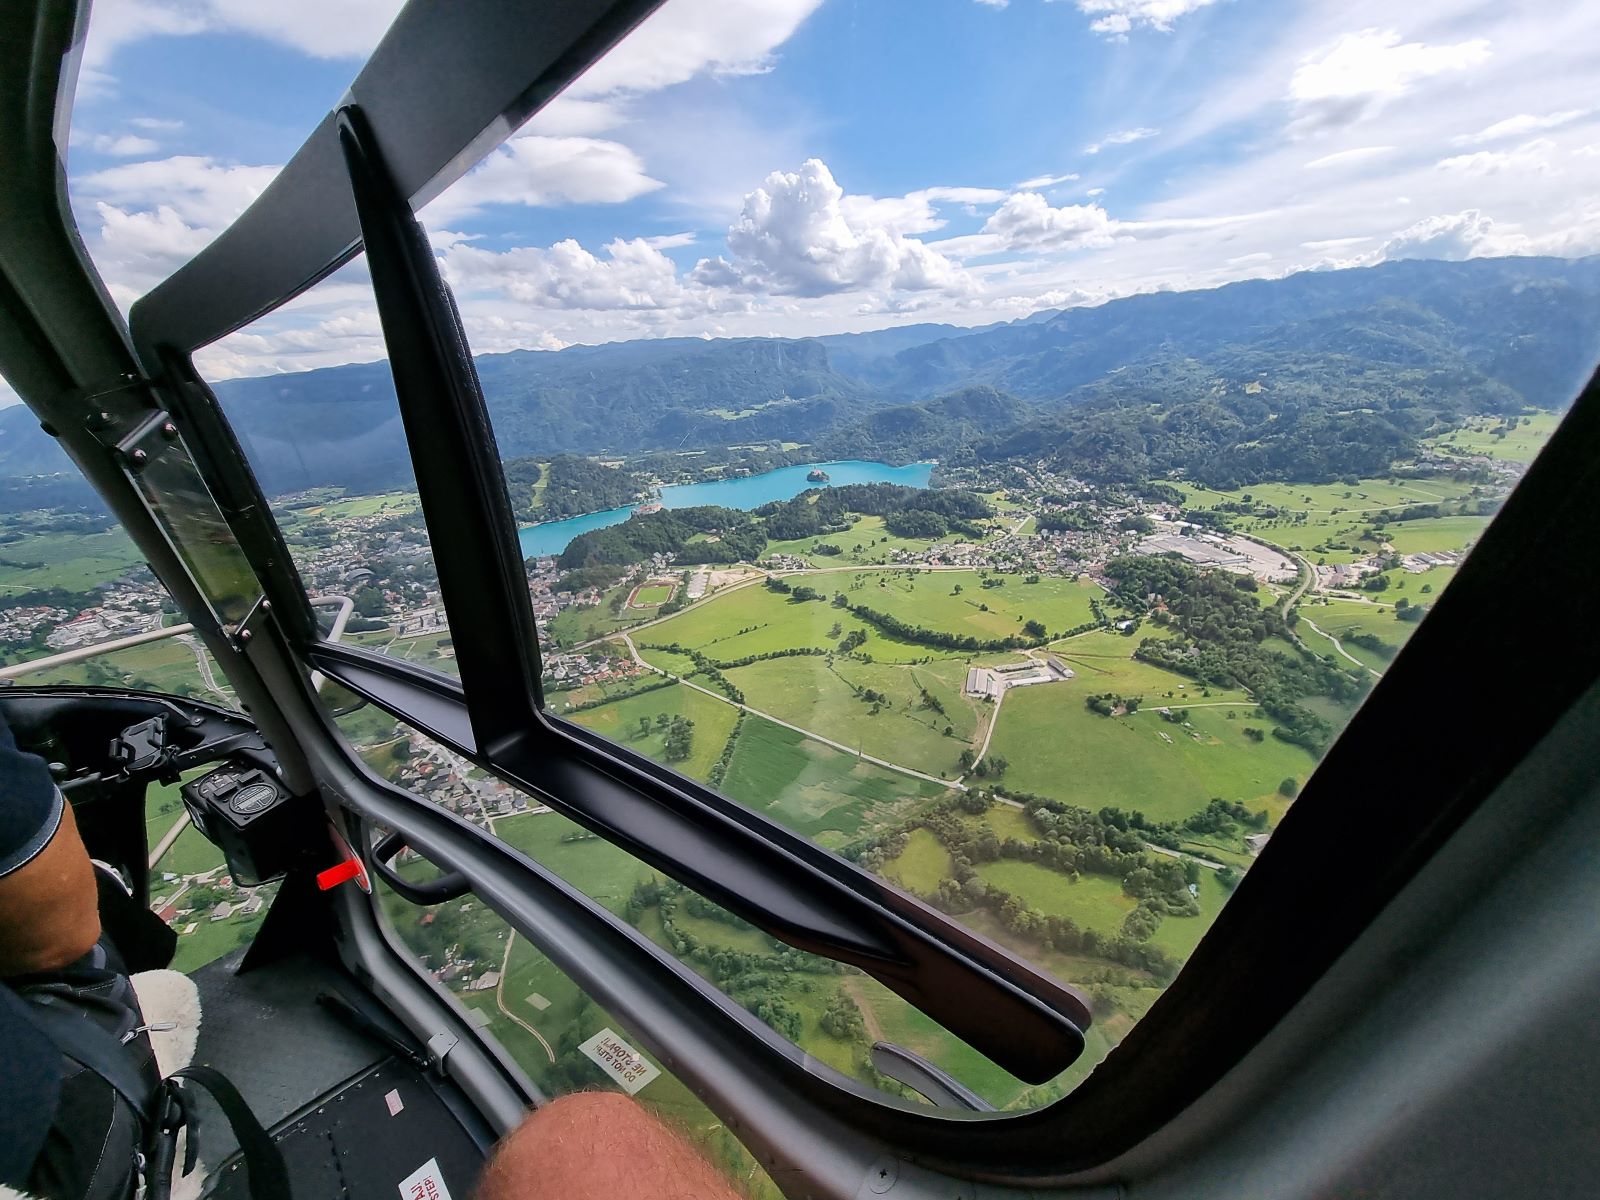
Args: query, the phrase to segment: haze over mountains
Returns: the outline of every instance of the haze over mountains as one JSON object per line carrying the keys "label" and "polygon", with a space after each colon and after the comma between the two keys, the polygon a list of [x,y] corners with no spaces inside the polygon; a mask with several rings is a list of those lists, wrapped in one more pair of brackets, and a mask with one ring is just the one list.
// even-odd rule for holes
{"label": "haze over mountains", "polygon": [[[482,356],[476,360],[503,456],[636,453],[781,441],[806,443],[812,457],[937,458],[949,462],[1046,457],[1090,477],[1136,478],[1181,471],[1220,486],[1269,478],[1327,478],[1383,470],[1441,418],[1564,406],[1600,359],[1600,260],[1520,257],[1453,262],[1419,260],[1237,283],[1211,290],[1143,295],[977,329],[924,325],[808,339],[667,339]],[[409,467],[386,362],[221,383],[215,388],[270,494],[328,482],[366,488],[406,479]],[[0,414],[0,480],[68,469],[65,458],[20,405]]]}

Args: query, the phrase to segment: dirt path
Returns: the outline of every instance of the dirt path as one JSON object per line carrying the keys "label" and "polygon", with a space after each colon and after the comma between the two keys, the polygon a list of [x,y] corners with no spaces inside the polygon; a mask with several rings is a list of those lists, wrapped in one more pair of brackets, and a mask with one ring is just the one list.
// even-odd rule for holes
{"label": "dirt path", "polygon": [[556,1063],[556,1057],[552,1046],[538,1030],[514,1013],[506,1005],[503,994],[508,972],[509,960],[516,933],[512,931],[508,933],[505,952],[495,994],[496,1005],[500,1012],[538,1041],[544,1049],[551,1064]]}
{"label": "dirt path", "polygon": [[886,1040],[874,1007],[869,1001],[859,976],[845,976],[842,982],[842,987],[856,1003],[861,1013],[864,1025],[870,1039],[874,1042]]}
{"label": "dirt path", "polygon": [[721,702],[799,733],[805,737],[843,752],[859,760],[948,788],[965,791],[966,787],[961,782],[942,778],[863,753],[854,748],[745,704],[736,702],[719,692],[701,685],[649,663],[641,657],[628,632],[615,636],[624,642],[636,663],[650,671],[668,678]]}

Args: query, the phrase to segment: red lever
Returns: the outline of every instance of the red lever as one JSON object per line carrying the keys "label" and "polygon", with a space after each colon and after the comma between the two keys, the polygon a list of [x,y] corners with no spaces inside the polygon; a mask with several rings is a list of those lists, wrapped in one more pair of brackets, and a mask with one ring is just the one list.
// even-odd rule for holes
{"label": "red lever", "polygon": [[360,877],[363,873],[363,865],[358,858],[350,858],[318,873],[316,880],[319,889],[326,891],[352,879]]}

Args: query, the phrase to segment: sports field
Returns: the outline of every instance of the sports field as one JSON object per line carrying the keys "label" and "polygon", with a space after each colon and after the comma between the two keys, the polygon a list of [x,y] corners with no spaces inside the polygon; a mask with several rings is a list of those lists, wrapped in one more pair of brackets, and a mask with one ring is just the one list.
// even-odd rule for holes
{"label": "sports field", "polygon": [[670,601],[678,585],[671,583],[664,584],[653,583],[641,585],[634,590],[629,600],[630,607],[641,609],[653,609]]}

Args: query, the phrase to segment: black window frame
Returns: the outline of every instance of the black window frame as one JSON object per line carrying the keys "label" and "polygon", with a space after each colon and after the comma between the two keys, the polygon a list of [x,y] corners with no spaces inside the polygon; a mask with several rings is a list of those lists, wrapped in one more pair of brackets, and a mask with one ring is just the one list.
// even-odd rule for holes
{"label": "black window frame", "polygon": [[[1285,1015],[1398,891],[1600,674],[1600,647],[1591,636],[1600,607],[1582,564],[1600,534],[1600,516],[1588,501],[1600,479],[1600,388],[1593,379],[1430,614],[1329,752],[1180,975],[1104,1064],[1063,1100],[1033,1113],[977,1118],[929,1117],[874,1103],[874,1131],[937,1161],[957,1160],[990,1178],[1064,1175],[1111,1159],[1197,1100]],[[914,930],[944,964],[960,962],[963,934],[915,903],[762,817],[541,710],[534,652],[463,670],[463,683],[354,649],[321,643],[289,617],[284,626],[302,660],[479,763],[572,810],[572,796],[603,796],[607,804],[584,814],[600,831],[651,862],[661,851],[641,838],[639,812],[663,811],[701,843],[723,836],[743,854],[801,872],[807,892],[836,894],[871,927]],[[220,470],[245,494],[226,506],[243,518],[266,506],[216,407],[190,366],[191,352],[299,293],[352,257],[362,232],[339,161],[356,117],[326,119],[304,149],[237,225],[133,310],[130,324],[143,363],[187,384],[187,420],[213,429],[195,441],[216,455],[205,470],[215,489]],[[548,38],[544,16],[560,10],[574,31],[533,84],[505,90],[511,101],[495,101],[478,79],[466,100],[450,93],[464,67],[485,75],[479,55],[505,68],[494,43],[518,41],[499,6],[478,0],[441,12],[408,6],[352,90],[398,195],[417,208],[568,81],[654,6],[649,3],[531,5],[509,17]],[[1535,619],[1571,630],[1567,653],[1508,664],[1501,676],[1525,701],[1511,711],[1437,704],[1438,696],[1469,696],[1479,674],[1469,649]],[[394,824],[414,826],[452,868],[471,863],[558,891],[536,864],[416,803],[395,802]],[[769,929],[832,958],[882,948],[869,937],[834,937],[818,911],[788,922],[780,909],[767,914]],[[507,503],[482,477],[441,483],[432,505],[488,518]],[[276,602],[298,583],[267,530],[242,541]],[[478,569],[503,575],[509,522],[484,523],[493,558]],[[419,134],[407,91],[453,110]],[[1548,593],[1570,598],[1554,609],[1514,583],[1528,571],[1540,571]],[[1399,723],[1423,753],[1395,761],[1383,753]],[[526,646],[523,613],[511,602],[498,615],[508,637]],[[481,462],[493,434],[484,428],[454,449]],[[463,346],[435,338],[427,354],[441,371]],[[453,398],[458,435],[475,420],[459,390]],[[406,273],[405,231],[396,228],[391,266]],[[480,695],[509,697],[510,711],[481,712]],[[428,280],[413,272],[414,302],[427,306]],[[707,893],[720,900],[727,890],[702,869]],[[1353,870],[1345,851],[1358,843],[1368,852]],[[468,576],[441,561],[441,584]],[[1239,970],[1240,962],[1270,964],[1264,977]],[[674,860],[694,887],[696,862]],[[379,255],[376,224],[367,249]]]}

